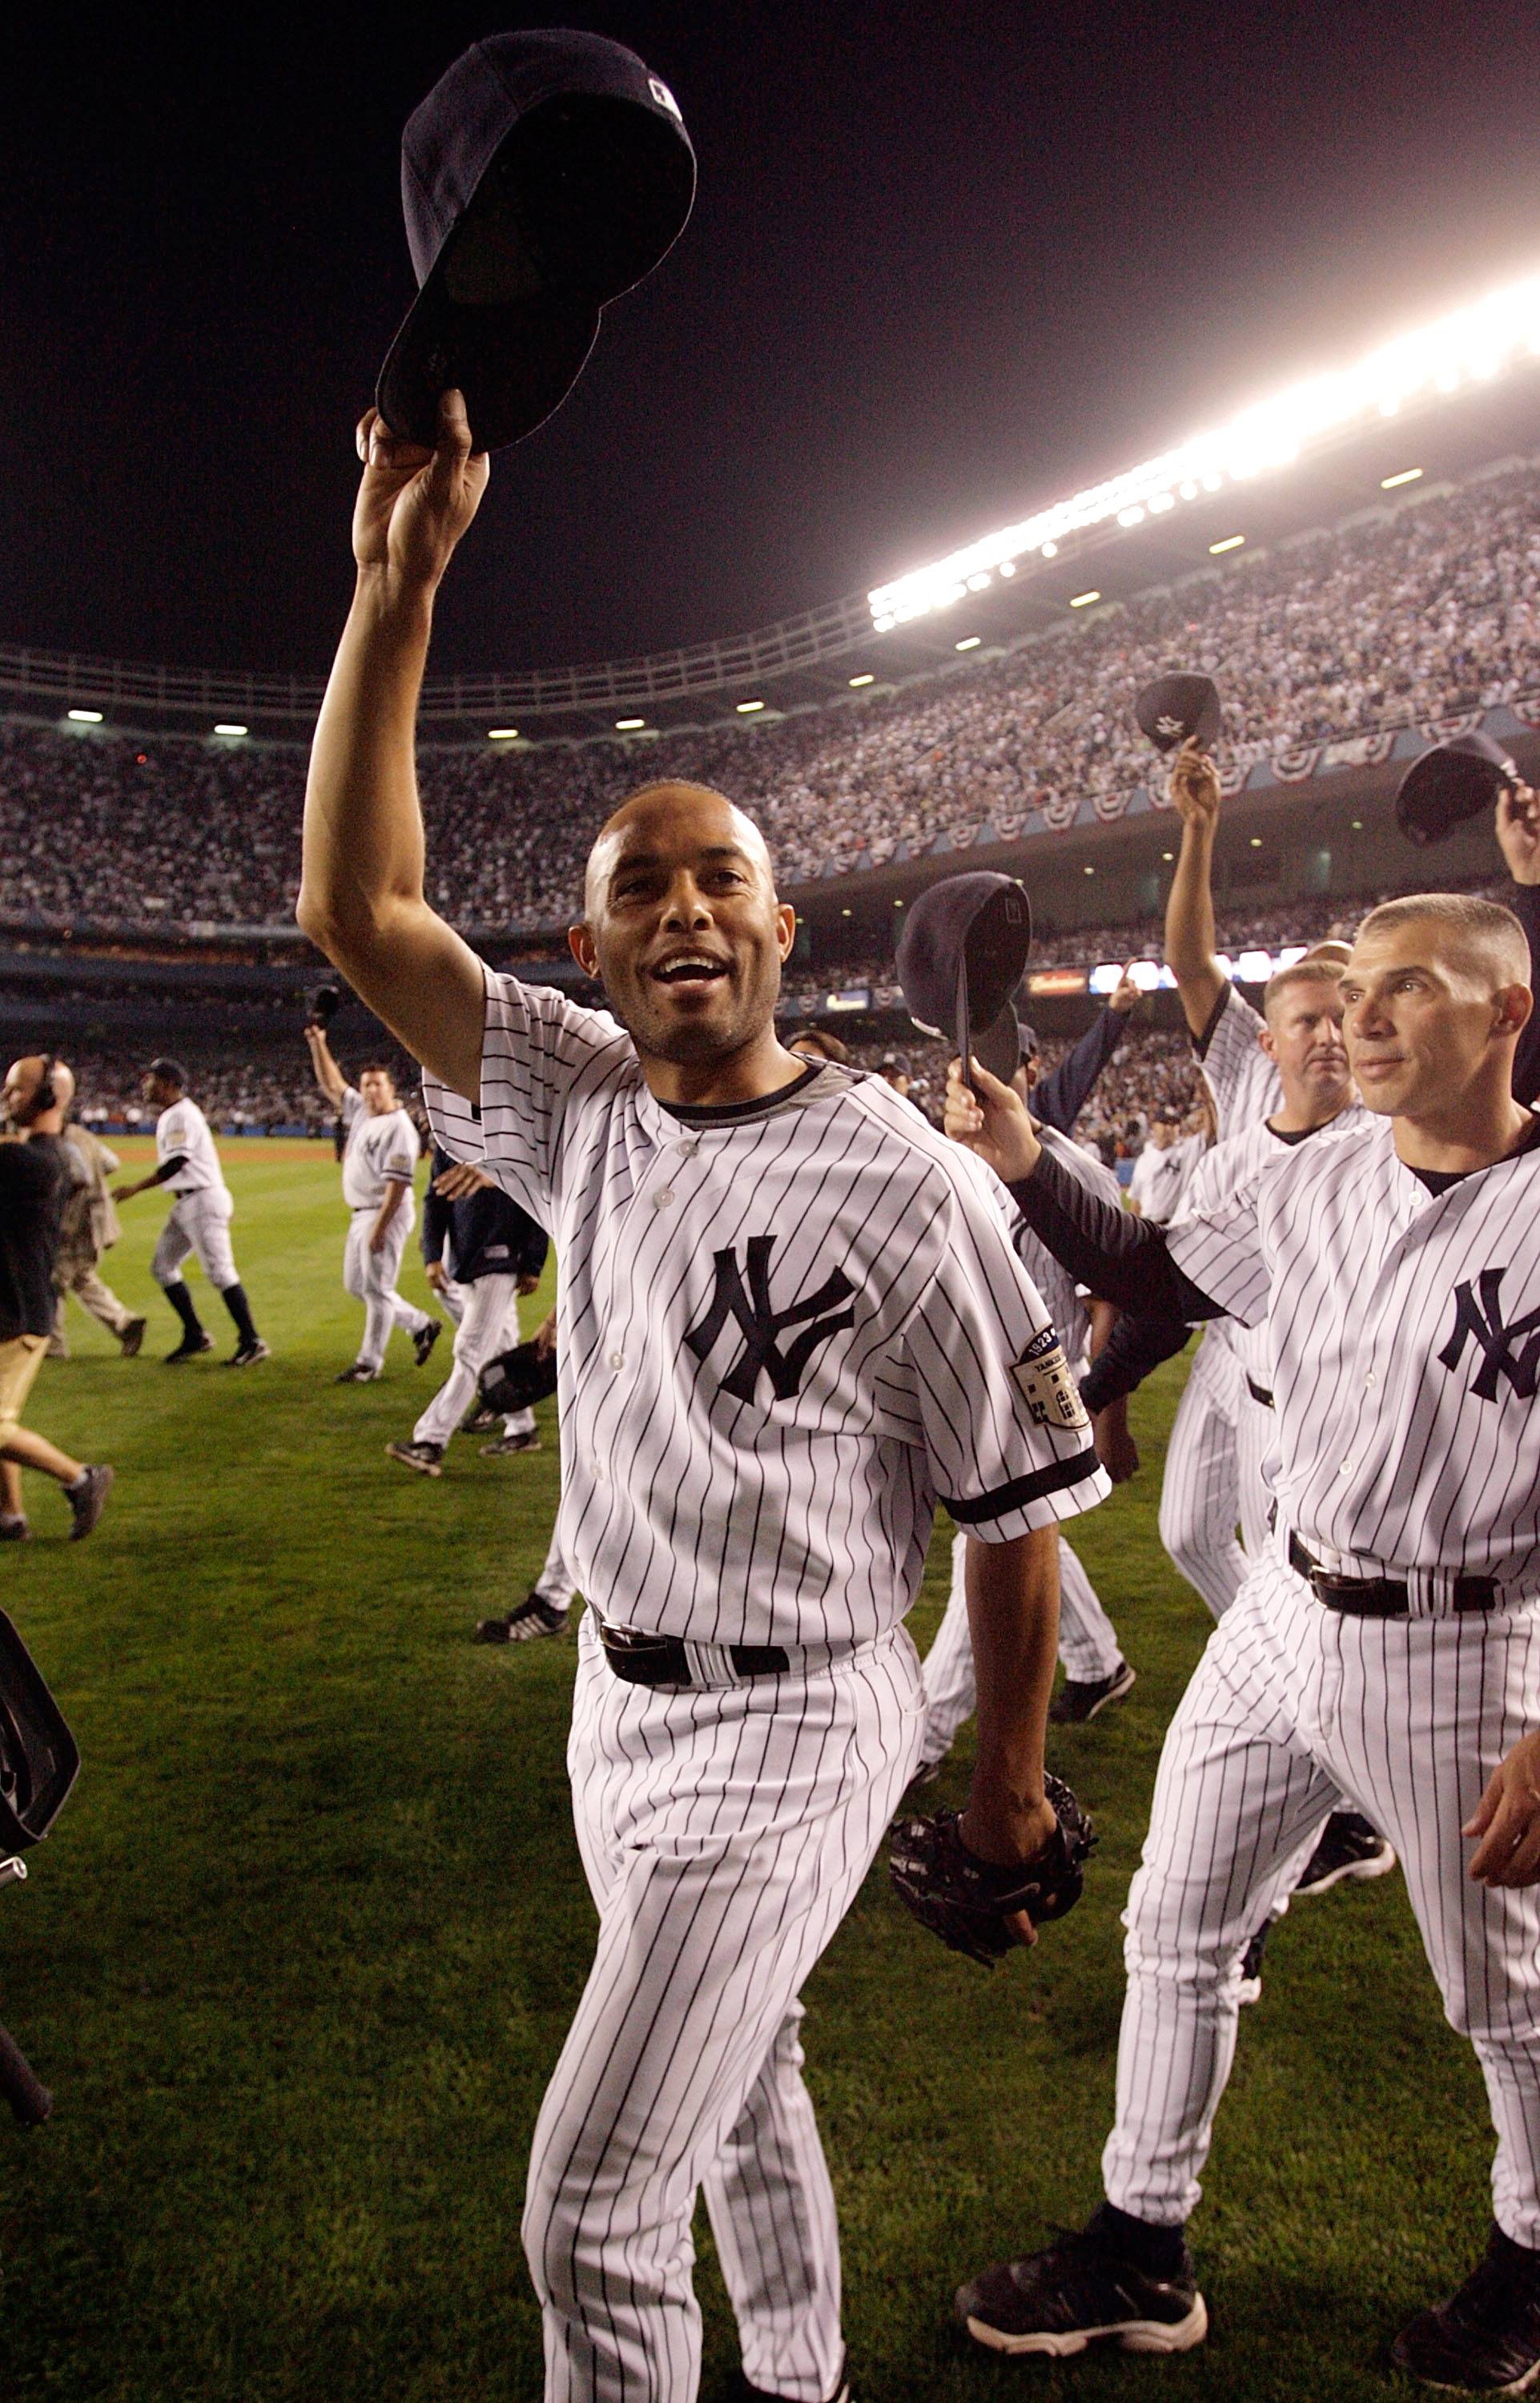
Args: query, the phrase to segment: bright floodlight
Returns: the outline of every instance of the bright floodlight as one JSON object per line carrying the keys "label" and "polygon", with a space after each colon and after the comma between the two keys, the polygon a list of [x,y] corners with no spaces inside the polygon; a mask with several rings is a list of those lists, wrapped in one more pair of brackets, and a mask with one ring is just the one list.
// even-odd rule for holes
{"label": "bright floodlight", "polygon": [[1388,491],[1422,479],[1424,472],[1421,467],[1411,467],[1380,479],[1380,489]]}
{"label": "bright floodlight", "polygon": [[979,577],[1029,552],[1051,560],[1061,538],[1103,525],[1135,525],[1145,518],[1289,465],[1333,437],[1398,413],[1405,405],[1491,379],[1540,352],[1540,276],[1534,276],[1385,344],[1350,368],[1317,374],[1247,410],[1214,431],[1190,438],[1149,461],[1060,501],[943,559],[873,589],[867,595],[875,629],[881,632],[958,601]]}
{"label": "bright floodlight", "polygon": [[76,723],[92,725],[104,723],[104,715],[101,711],[82,708],[70,708],[67,713],[68,721]]}
{"label": "bright floodlight", "polygon": [[958,640],[954,646],[958,652],[965,652],[980,646],[982,638],[975,635]]}
{"label": "bright floodlight", "polygon": [[1068,605],[1073,608],[1078,608],[1089,605],[1102,598],[1102,594],[1099,590],[1092,589],[1071,598]]}
{"label": "bright floodlight", "polygon": [[1210,555],[1217,556],[1244,545],[1245,537],[1242,535],[1236,534],[1208,545]]}
{"label": "bright floodlight", "polygon": [[488,739],[497,743],[517,739],[520,730],[515,727],[503,727],[488,729]]}
{"label": "bright floodlight", "polygon": [[849,684],[852,688],[859,688],[871,685],[875,680],[874,674],[867,673],[852,676],[849,680]]}
{"label": "bright floodlight", "polygon": [[756,699],[740,702],[736,705],[738,714],[751,714],[762,711],[766,704],[761,700]]}
{"label": "bright floodlight", "polygon": [[249,729],[246,725],[234,722],[216,722],[213,729],[215,735],[235,738],[243,737],[248,734]]}
{"label": "bright floodlight", "polygon": [[616,721],[617,730],[626,731],[642,730],[645,726],[645,719],[639,717],[629,717]]}

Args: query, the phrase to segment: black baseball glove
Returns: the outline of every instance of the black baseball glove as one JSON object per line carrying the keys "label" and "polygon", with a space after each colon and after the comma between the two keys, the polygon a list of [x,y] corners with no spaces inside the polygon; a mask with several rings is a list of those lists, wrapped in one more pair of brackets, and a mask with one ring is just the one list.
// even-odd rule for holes
{"label": "black baseball glove", "polygon": [[534,1405],[556,1392],[558,1381],[556,1348],[553,1344],[543,1354],[532,1339],[495,1358],[481,1369],[479,1382],[481,1399],[486,1407],[500,1413],[510,1413]]}
{"label": "black baseball glove", "polygon": [[894,1887],[906,1907],[948,1946],[990,1967],[1014,1949],[1018,1940],[1006,1923],[1012,1914],[1025,1910],[1034,1926],[1064,1915],[1081,1896],[1084,1864],[1098,1839],[1069,1786],[1050,1774],[1045,1776],[1045,1791],[1057,1817],[1055,1832],[1029,1862],[1007,1866],[988,1862],[972,1853],[961,1838],[959,1814],[950,1810],[899,1821],[895,1828],[888,1865]]}

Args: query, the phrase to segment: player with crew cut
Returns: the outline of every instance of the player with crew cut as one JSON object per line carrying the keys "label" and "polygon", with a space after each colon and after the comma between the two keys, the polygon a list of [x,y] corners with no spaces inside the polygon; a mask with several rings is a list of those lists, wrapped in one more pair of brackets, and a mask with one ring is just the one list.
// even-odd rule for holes
{"label": "player with crew cut", "polygon": [[947,1123],[1004,1174],[1029,1222],[1071,1271],[1126,1302],[1269,1327],[1276,1424],[1277,1539],[1215,1631],[1167,1732],[1142,1865],[1130,1894],[1116,2123],[1102,2160],[1105,2200],[1086,2230],[973,2281],[957,2299],[968,2329],[994,2350],[1070,2354],[1099,2337],[1142,2351],[1180,2351],[1202,2340],[1208,2320],[1184,2237],[1234,2051],[1241,1947],[1314,1817],[1345,1794],[1393,1838],[1448,2018],[1475,2046],[1496,2131],[1491,2227],[1483,2259],[1450,2300],[1412,2319],[1392,2347],[1396,2365],[1436,2386],[1516,2393],[1540,2376],[1540,1429],[1534,1409],[1540,1318],[1540,1121],[1511,1091],[1516,1045],[1533,1008],[1528,945],[1513,913],[1472,896],[1423,895],[1380,906],[1363,922],[1341,985],[1348,1057],[1369,1119],[1353,1132],[1268,1160],[1218,1207],[1159,1229],[1112,1212],[1061,1174],[1009,1089],[985,1080],[982,1106],[953,1075]]}
{"label": "player with crew cut", "polygon": [[151,1271],[181,1322],[184,1333],[166,1361],[179,1364],[211,1350],[214,1342],[202,1325],[181,1270],[189,1255],[197,1257],[210,1284],[219,1292],[237,1330],[237,1348],[225,1365],[243,1368],[269,1358],[269,1348],[257,1330],[234,1259],[229,1230],[234,1205],[205,1115],[189,1095],[187,1073],[175,1060],[161,1056],[152,1063],[142,1082],[145,1100],[158,1111],[155,1133],[158,1167],[146,1177],[113,1189],[112,1200],[119,1205],[154,1188],[168,1185],[174,1200],[151,1260]]}
{"label": "player with crew cut", "polygon": [[569,1755],[579,1848],[599,1914],[598,1952],[534,2131],[523,2236],[544,2317],[548,2397],[692,2398],[701,2361],[689,2225],[704,2190],[754,2394],[817,2403],[845,2393],[834,2199],[801,2073],[799,1991],[853,1899],[916,1763],[923,1709],[916,1655],[901,1622],[917,1591],[937,1497],[969,1528],[980,1745],[964,1829],[974,1855],[1017,1874],[1063,1840],[1041,1760],[1055,1646],[1057,1524],[1106,1492],[1079,1408],[1057,1413],[1053,1338],[988,1176],[875,1078],[792,1058],[776,1040],[772,1010],[795,929],[757,828],[720,794],[687,784],[646,787],[614,814],[593,846],[574,955],[604,982],[613,1017],[489,970],[425,902],[413,725],[437,586],[486,487],[459,394],[448,394],[432,453],[394,439],[372,411],[359,429],[365,469],[354,522],[359,585],[316,730],[307,804],[300,924],[423,1065],[430,1115],[450,1152],[477,1160],[550,1232],[557,1253],[563,1548],[586,1597]]}

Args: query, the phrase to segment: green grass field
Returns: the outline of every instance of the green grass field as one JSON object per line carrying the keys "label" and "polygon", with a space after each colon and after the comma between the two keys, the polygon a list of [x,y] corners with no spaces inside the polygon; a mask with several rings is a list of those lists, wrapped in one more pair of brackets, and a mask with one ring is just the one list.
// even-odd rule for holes
{"label": "green grass field", "polygon": [[[177,1330],[147,1275],[160,1198],[133,1202],[109,1281],[151,1317],[151,1340],[137,1364],[76,1315],[71,1362],[46,1366],[28,1414],[36,1428],[119,1475],[99,1534],[74,1547],[58,1493],[29,1480],[36,1542],[4,1555],[5,1598],[64,1703],[85,1755],[79,1787],[21,1889],[0,1894],[0,2008],[57,2094],[54,2122],[33,2135],[0,2128],[0,2394],[7,2401],[392,2403],[538,2397],[541,2342],[517,2236],[528,2131],[590,1954],[592,1920],[571,1832],[562,1760],[572,1640],[497,1653],[466,1641],[476,1617],[521,1598],[543,1557],[557,1491],[549,1408],[540,1454],[493,1463],[463,1438],[437,1484],[386,1462],[443,1363],[419,1375],[398,1338],[382,1382],[339,1389],[361,1318],[339,1286],[343,1222],[330,1155],[318,1146],[229,1144],[237,1258],[274,1359],[249,1374],[160,1365]],[[1140,1676],[1128,1704],[1053,1748],[1104,1835],[1081,1910],[992,1977],[946,1954],[903,1916],[875,1871],[809,1989],[808,2066],[841,2208],[848,2336],[859,2403],[1037,2395],[1348,2398],[1383,2393],[1382,2342],[1408,2313],[1464,2274],[1486,2236],[1488,2127],[1475,2063],[1443,2024],[1398,1877],[1297,1907],[1274,1935],[1262,2004],[1249,2014],[1194,2236],[1214,2327],[1209,2345],[1183,2360],[996,2365],[950,2333],[950,2295],[961,2277],[1081,2217],[1097,2198],[1122,1988],[1118,1915],[1143,1832],[1161,1733],[1209,1623],[1158,1549],[1154,1517],[1162,1442],[1181,1377],[1175,1363],[1134,1406],[1145,1469],[1078,1536]],[[700,2226],[708,2403],[736,2359],[703,2215]],[[942,1530],[914,1632],[927,1643],[946,1585]],[[961,1799],[967,1763],[961,1746],[941,1797]],[[206,1298],[221,1357],[232,1340],[221,1305]]]}

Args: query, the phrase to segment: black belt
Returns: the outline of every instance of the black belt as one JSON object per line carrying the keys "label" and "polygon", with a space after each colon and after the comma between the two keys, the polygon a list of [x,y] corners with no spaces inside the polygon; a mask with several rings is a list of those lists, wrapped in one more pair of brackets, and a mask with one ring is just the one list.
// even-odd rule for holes
{"label": "black belt", "polygon": [[[1372,1618],[1398,1618],[1410,1616],[1409,1591],[1405,1581],[1383,1578],[1361,1578],[1336,1575],[1324,1569],[1291,1532],[1288,1541],[1288,1565],[1311,1585],[1322,1604],[1345,1615]],[[1449,1592],[1455,1612],[1488,1611],[1496,1605],[1499,1590],[1495,1581],[1490,1577],[1464,1575],[1454,1577]]]}
{"label": "black belt", "polygon": [[[621,1680],[646,1687],[691,1687],[693,1683],[686,1644],[682,1638],[652,1634],[600,1623],[600,1640],[611,1670]],[[784,1674],[790,1671],[790,1655],[780,1646],[732,1646],[724,1647],[735,1674],[746,1678]]]}
{"label": "black belt", "polygon": [[1269,1409],[1274,1408],[1274,1397],[1272,1392],[1260,1384],[1248,1374],[1245,1380],[1250,1396],[1258,1403]]}

